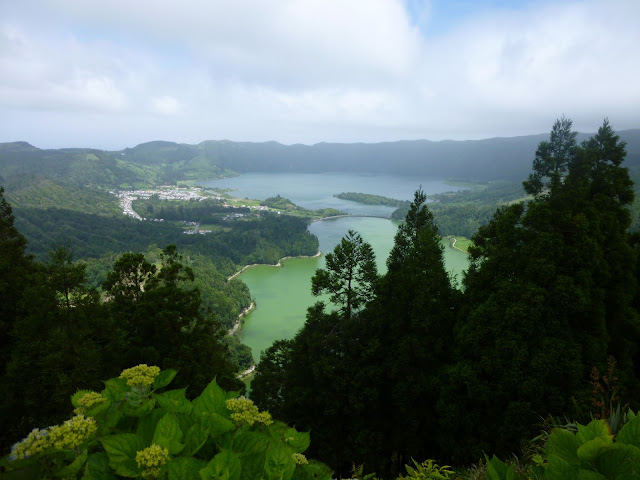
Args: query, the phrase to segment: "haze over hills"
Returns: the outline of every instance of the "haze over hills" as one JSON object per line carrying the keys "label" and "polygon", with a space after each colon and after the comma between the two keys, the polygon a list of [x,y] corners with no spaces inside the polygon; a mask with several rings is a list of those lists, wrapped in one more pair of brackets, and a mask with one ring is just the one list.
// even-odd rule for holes
{"label": "haze over hills", "polygon": [[[329,143],[284,145],[273,141],[260,143],[207,140],[195,145],[158,141],[153,141],[119,151],[107,151],[83,148],[75,149],[41,150],[25,142],[0,143],[0,183],[25,174],[35,174],[83,185],[91,184],[124,188],[128,186],[153,182],[172,183],[180,179],[210,178],[235,173],[258,172],[281,172],[314,173],[336,171],[406,175],[419,175],[452,179],[485,181],[499,179],[521,180],[528,176],[538,143],[548,137],[548,133],[517,137],[502,137],[480,140],[458,141],[440,141],[416,140],[365,144],[361,143],[343,144]],[[640,128],[617,132],[627,144],[627,166],[640,165]],[[586,140],[591,134],[579,134],[578,141]]]}

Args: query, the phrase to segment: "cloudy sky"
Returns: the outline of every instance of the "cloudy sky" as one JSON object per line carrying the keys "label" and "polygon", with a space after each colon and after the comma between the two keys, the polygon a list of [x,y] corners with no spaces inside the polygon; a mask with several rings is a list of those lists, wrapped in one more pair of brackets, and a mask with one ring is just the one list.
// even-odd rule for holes
{"label": "cloudy sky", "polygon": [[8,0],[0,2],[0,142],[25,140],[43,149],[73,146],[118,149],[157,139],[194,143],[209,139],[293,143],[390,141],[404,139],[472,139],[548,132],[556,118],[566,114],[580,131],[593,132],[607,115],[615,129],[640,128],[640,0],[567,1],[421,0]]}

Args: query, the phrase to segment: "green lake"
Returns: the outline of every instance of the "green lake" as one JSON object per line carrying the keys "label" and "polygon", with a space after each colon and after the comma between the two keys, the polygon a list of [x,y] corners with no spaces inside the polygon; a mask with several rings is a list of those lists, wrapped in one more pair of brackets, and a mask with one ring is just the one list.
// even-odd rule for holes
{"label": "green lake", "polygon": [[[311,295],[311,279],[316,269],[324,267],[324,256],[313,258],[292,258],[283,262],[281,267],[258,265],[244,271],[239,278],[247,284],[255,301],[257,308],[246,316],[241,334],[243,342],[252,348],[254,359],[259,360],[260,352],[266,349],[277,339],[292,338],[304,323],[307,308],[319,299]],[[321,252],[330,252],[349,229],[355,230],[374,247],[380,272],[384,272],[386,259],[392,247],[397,223],[386,219],[354,217],[315,222],[308,229],[319,237]],[[445,261],[448,270],[460,280],[462,270],[468,267],[467,255],[450,247],[447,240],[443,240]]]}
{"label": "green lake", "polygon": [[[232,196],[263,200],[271,196],[280,195],[308,209],[336,208],[352,215],[390,216],[395,208],[382,205],[365,205],[350,201],[338,199],[334,195],[343,192],[355,192],[375,194],[402,200],[411,200],[416,189],[421,186],[428,195],[460,189],[441,179],[372,174],[341,173],[329,172],[317,174],[284,173],[252,173],[221,179],[201,181],[202,186],[229,189]],[[311,279],[316,269],[324,267],[324,256],[313,258],[296,258],[283,261],[281,267],[267,266],[255,266],[244,271],[239,277],[249,288],[257,308],[245,317],[244,326],[240,333],[243,342],[252,348],[254,359],[259,360],[260,353],[278,339],[292,338],[304,323],[307,308],[320,299],[311,295]],[[318,237],[320,250],[324,253],[331,252],[348,230],[355,230],[372,246],[376,254],[380,272],[384,273],[386,260],[393,244],[393,240],[398,224],[388,219],[352,216],[315,222],[309,226],[309,231]],[[443,240],[446,268],[460,281],[462,272],[469,266],[466,254],[449,247],[448,242]]]}

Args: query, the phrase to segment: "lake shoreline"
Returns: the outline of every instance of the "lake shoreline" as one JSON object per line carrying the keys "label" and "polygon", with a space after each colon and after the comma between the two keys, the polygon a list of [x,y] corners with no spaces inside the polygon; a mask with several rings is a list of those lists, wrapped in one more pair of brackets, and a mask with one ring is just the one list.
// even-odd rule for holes
{"label": "lake shoreline", "polygon": [[287,256],[283,257],[275,264],[256,263],[254,264],[246,265],[241,269],[237,272],[229,277],[228,276],[227,282],[235,278],[242,273],[247,269],[257,266],[261,266],[280,267],[282,266],[282,262],[290,259],[303,258],[316,258],[322,255],[322,251],[318,250],[317,254],[311,255]]}
{"label": "lake shoreline", "polygon": [[234,335],[239,328],[240,326],[242,316],[243,317],[247,314],[251,312],[255,307],[255,303],[251,301],[251,304],[240,313],[236,322],[232,328],[228,330],[228,335]]}

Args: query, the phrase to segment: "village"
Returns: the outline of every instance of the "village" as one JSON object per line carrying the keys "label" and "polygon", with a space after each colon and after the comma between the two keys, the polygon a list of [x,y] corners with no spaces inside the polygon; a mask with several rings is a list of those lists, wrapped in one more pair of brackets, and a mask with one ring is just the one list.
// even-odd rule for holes
{"label": "village", "polygon": [[[222,206],[228,208],[248,208],[252,210],[263,211],[269,210],[267,206],[257,205],[251,205],[247,206],[244,204],[233,205],[228,203],[225,198],[205,191],[200,187],[160,187],[156,190],[109,191],[109,192],[119,198],[119,203],[124,215],[134,218],[140,221],[147,221],[164,222],[164,219],[160,218],[148,219],[140,215],[134,210],[132,205],[133,201],[140,199],[149,199],[155,196],[162,200],[201,201],[208,198],[225,201]],[[194,230],[185,230],[184,234],[206,234],[212,232],[209,230],[200,229],[198,222],[185,222],[185,224],[194,225]],[[227,220],[246,216],[242,213],[232,213],[222,218]],[[277,214],[282,213],[278,210]]]}

